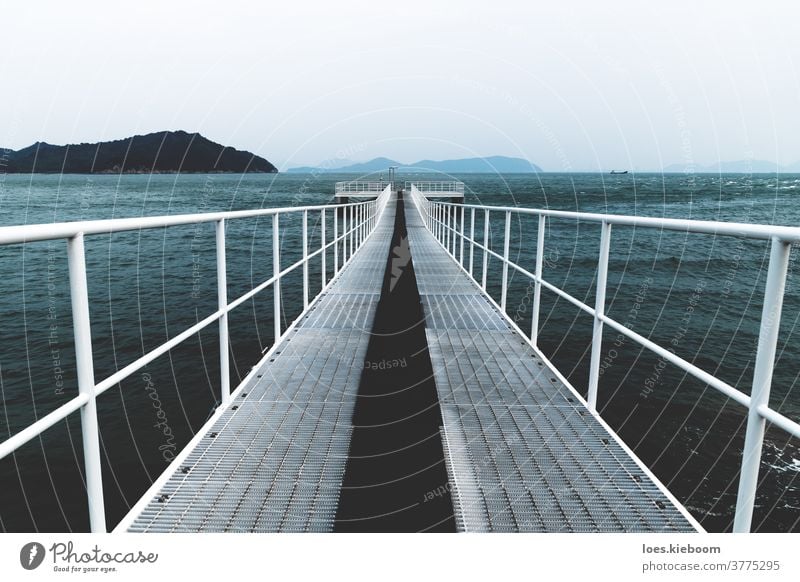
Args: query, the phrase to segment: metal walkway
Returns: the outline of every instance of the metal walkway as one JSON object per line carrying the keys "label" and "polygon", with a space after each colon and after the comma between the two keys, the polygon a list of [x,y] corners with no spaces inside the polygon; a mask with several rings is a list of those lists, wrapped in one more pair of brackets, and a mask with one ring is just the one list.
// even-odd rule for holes
{"label": "metal walkway", "polygon": [[127,530],[133,532],[324,532],[332,530],[350,443],[354,406],[375,311],[379,299],[395,215],[395,198],[391,197],[376,228],[343,271],[277,346],[273,357],[259,369],[250,385],[243,388],[229,407]]}
{"label": "metal walkway", "polygon": [[576,532],[695,531],[695,523],[623,446],[612,433],[556,376],[429,232],[413,204],[405,206],[409,243],[425,315],[427,339],[443,418],[442,437],[458,530],[479,532]]}
{"label": "metal walkway", "polygon": [[[428,231],[411,202],[406,207],[409,242],[426,320],[426,332],[443,419],[441,434],[457,526],[460,531],[693,531],[695,523],[570,389],[559,380]],[[234,400],[127,528],[132,532],[324,532],[333,530],[352,433],[352,419],[364,360],[383,278],[397,207],[393,196],[373,233],[330,287],[315,301]]]}

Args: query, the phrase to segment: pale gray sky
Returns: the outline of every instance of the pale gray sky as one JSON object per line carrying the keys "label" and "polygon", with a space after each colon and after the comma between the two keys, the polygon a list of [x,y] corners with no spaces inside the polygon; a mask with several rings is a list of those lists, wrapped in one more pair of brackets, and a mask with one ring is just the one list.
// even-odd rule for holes
{"label": "pale gray sky", "polygon": [[623,1],[584,2],[425,1],[225,2],[29,2],[2,1],[0,31],[0,146],[18,149],[38,140],[57,143],[107,140],[164,129],[197,130],[213,140],[256,152],[282,168],[341,157],[362,160],[382,155],[405,161],[497,154],[525,157],[549,170],[630,168],[649,169],[668,164],[700,164],[750,157],[788,163],[800,161],[800,6],[797,2]]}

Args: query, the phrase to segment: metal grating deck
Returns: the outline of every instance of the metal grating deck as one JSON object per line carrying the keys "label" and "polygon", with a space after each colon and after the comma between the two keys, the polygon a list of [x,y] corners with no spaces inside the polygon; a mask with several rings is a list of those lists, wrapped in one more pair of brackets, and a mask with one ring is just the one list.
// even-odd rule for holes
{"label": "metal grating deck", "polygon": [[379,299],[394,222],[396,197],[392,196],[376,229],[341,274],[279,344],[269,361],[264,363],[198,445],[129,527],[130,532],[323,532],[332,531],[349,449],[355,401],[375,311]]}
{"label": "metal grating deck", "polygon": [[481,532],[573,532],[694,531],[693,525],[601,424],[543,362],[425,228],[416,209],[411,204],[406,212],[410,248],[426,319],[426,332],[443,419],[441,431],[458,530]]}

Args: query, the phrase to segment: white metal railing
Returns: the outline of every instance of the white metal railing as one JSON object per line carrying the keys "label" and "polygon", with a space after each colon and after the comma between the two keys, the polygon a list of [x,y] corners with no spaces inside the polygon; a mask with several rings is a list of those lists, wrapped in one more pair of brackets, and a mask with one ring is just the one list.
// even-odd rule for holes
{"label": "white metal railing", "polygon": [[413,187],[426,196],[433,196],[437,195],[456,197],[464,197],[465,187],[464,182],[456,181],[405,181],[405,190],[409,190]]}
{"label": "white metal railing", "polygon": [[340,196],[348,194],[355,195],[360,194],[365,195],[369,193],[376,196],[382,192],[385,188],[392,183],[386,182],[382,181],[341,181],[335,183],[335,194]]}
{"label": "white metal railing", "polygon": [[[80,410],[87,493],[91,532],[106,532],[106,524],[102,482],[96,397],[214,322],[219,325],[221,406],[226,407],[230,403],[228,313],[271,285],[274,290],[274,345],[282,338],[281,278],[301,267],[303,272],[303,316],[309,305],[309,261],[320,255],[322,284],[320,293],[326,289],[373,231],[387,203],[391,190],[386,186],[376,200],[340,205],[294,207],[179,215],[0,227],[0,245],[62,239],[67,240],[70,296],[72,307],[79,395],[0,443],[0,460],[71,414]],[[218,287],[218,310],[99,382],[95,382],[84,242],[86,236],[209,222],[216,223],[216,260]],[[272,233],[273,275],[233,301],[228,301],[225,241],[226,222],[232,219],[272,216]],[[280,216],[289,214],[302,214],[302,259],[284,268],[280,265]],[[321,227],[319,248],[310,253],[308,247],[308,213],[319,214]],[[334,276],[328,282],[326,259],[331,246],[334,254]],[[333,235],[329,241],[326,235],[326,215],[333,212]]]}
{"label": "white metal railing", "polygon": [[[800,228],[795,227],[616,215],[509,207],[455,204],[428,200],[419,189],[411,187],[411,196],[427,228],[464,271],[481,287],[491,301],[505,314],[509,267],[534,282],[530,343],[538,350],[540,298],[542,287],[568,301],[594,318],[588,386],[587,406],[595,415],[601,359],[603,325],[608,326],[747,408],[748,414],[733,532],[750,532],[765,430],[766,420],[795,437],[800,438],[800,424],[769,407],[769,401],[790,251],[793,243],[800,242]],[[752,388],[750,396],[606,315],[605,298],[612,225],[650,228],[768,240],[771,246]],[[543,278],[544,236],[548,218],[560,218],[594,222],[601,224],[597,279],[594,306],[588,305]],[[509,259],[510,226],[512,214],[538,217],[535,269],[533,273]],[[489,255],[502,262],[501,297],[499,306],[487,292],[487,269]],[[504,216],[503,254],[491,249],[489,241],[491,214]],[[474,248],[482,250],[482,264],[480,281],[475,277]],[[483,241],[476,240],[476,211],[483,214]],[[526,335],[515,323],[511,322],[521,334]],[[465,260],[465,243],[469,248]]]}

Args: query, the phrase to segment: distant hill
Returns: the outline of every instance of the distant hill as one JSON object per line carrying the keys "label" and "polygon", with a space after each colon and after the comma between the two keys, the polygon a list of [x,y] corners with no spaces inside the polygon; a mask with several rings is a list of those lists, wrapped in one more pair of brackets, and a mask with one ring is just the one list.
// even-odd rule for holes
{"label": "distant hill", "polygon": [[287,169],[288,173],[321,173],[325,172],[336,173],[369,173],[382,171],[386,171],[389,166],[403,166],[399,162],[383,157],[379,157],[367,162],[355,163],[342,166],[304,166]]}
{"label": "distant hill", "polygon": [[499,156],[492,156],[483,158],[472,158],[436,161],[432,160],[423,160],[410,164],[405,164],[383,157],[373,159],[369,161],[335,168],[306,166],[291,168],[287,171],[293,173],[322,173],[326,172],[345,173],[372,173],[386,170],[390,166],[398,166],[400,171],[429,172],[456,173],[537,173],[542,171],[540,167],[524,159]]}
{"label": "distant hill", "polygon": [[164,131],[112,141],[60,146],[39,142],[18,151],[0,149],[0,173],[214,173],[277,172],[277,168],[267,160],[249,152],[237,150],[211,141],[199,134],[182,131]]}

